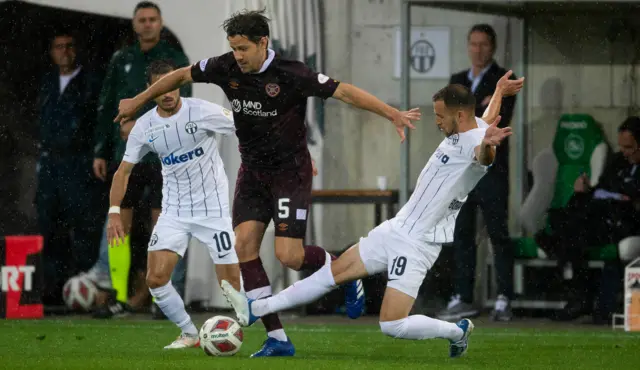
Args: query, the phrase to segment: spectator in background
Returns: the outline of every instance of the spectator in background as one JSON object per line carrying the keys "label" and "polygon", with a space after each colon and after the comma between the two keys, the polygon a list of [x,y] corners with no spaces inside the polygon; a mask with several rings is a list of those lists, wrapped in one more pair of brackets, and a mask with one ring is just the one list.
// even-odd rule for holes
{"label": "spectator in background", "polygon": [[37,167],[38,184],[36,202],[40,232],[44,239],[45,288],[43,303],[60,303],[62,287],[67,278],[80,271],[88,269],[93,263],[97,254],[102,222],[104,215],[99,211],[105,207],[106,187],[92,175],[92,140],[100,81],[83,66],[77,63],[77,40],[67,31],[58,31],[50,42],[50,54],[54,67],[42,80],[39,97],[40,122],[39,139],[40,156]]}
{"label": "spectator in background", "polygon": [[[161,59],[170,60],[180,68],[190,64],[185,54],[174,48],[161,38],[163,23],[160,9],[155,3],[144,1],[137,4],[134,10],[133,28],[137,36],[137,42],[132,46],[123,48],[114,54],[109,65],[100,97],[93,166],[95,175],[104,181],[111,178],[121,161],[126,144],[126,139],[134,122],[130,122],[121,126],[113,122],[118,112],[118,104],[121,99],[136,95],[147,88],[146,70],[152,61]],[[107,253],[109,260],[111,283],[116,292],[116,298],[94,314],[99,318],[107,318],[124,315],[140,307],[149,296],[144,276],[148,238],[137,243],[130,243],[129,235],[132,230],[134,207],[138,216],[142,207],[151,207],[152,228],[156,222],[161,210],[163,180],[161,173],[161,165],[156,155],[149,154],[136,166],[131,175],[127,192],[122,203],[121,215],[126,235],[125,242],[109,248]],[[179,292],[184,293],[185,263],[183,258],[176,267],[172,280]],[[135,289],[135,294],[129,299],[128,294],[130,269],[137,271]],[[191,97],[191,85],[181,88],[181,97]],[[152,102],[139,111],[144,112],[151,109],[155,103]],[[161,317],[162,313],[154,306],[156,315]],[[143,204],[144,194],[149,196]],[[106,249],[106,241],[102,243]]]}
{"label": "spectator in background", "polygon": [[31,233],[35,234],[39,232],[33,223],[19,208],[18,201],[22,192],[20,182],[15,180],[20,177],[20,169],[15,161],[15,157],[20,155],[19,148],[15,133],[6,122],[0,119],[3,123],[0,127],[0,157],[4,159],[0,164],[0,189],[2,189],[2,193],[0,193],[0,208],[2,211],[2,217],[0,217],[0,238],[9,235],[29,234]]}
{"label": "spectator in background", "polygon": [[[475,317],[480,312],[472,306],[476,261],[476,218],[478,206],[481,210],[493,248],[498,289],[498,295],[492,315],[493,320],[508,321],[512,317],[510,303],[513,293],[513,248],[509,237],[507,223],[508,193],[509,195],[508,156],[508,137],[497,149],[496,157],[493,165],[489,168],[488,172],[469,195],[458,216],[454,232],[453,257],[455,262],[454,281],[454,295],[446,308],[437,315],[440,320],[457,321],[464,317]],[[496,47],[496,33],[489,24],[473,25],[468,34],[468,53],[472,67],[451,76],[450,83],[464,85],[473,91],[476,101],[476,116],[481,117],[495,91],[497,82],[507,71],[498,65],[494,58]],[[502,118],[498,127],[510,126],[516,97],[512,96],[504,99],[500,112]]]}
{"label": "spectator in background", "polygon": [[[551,318],[562,321],[575,319],[583,315],[592,313],[593,303],[593,293],[589,283],[588,248],[617,242],[629,236],[640,235],[640,178],[640,117],[629,117],[618,127],[618,143],[620,151],[614,154],[607,164],[596,186],[592,187],[586,174],[577,178],[574,185],[574,194],[565,208],[549,210],[549,221],[551,233],[543,231],[536,234],[536,241],[546,253],[558,258],[561,267],[567,262],[571,263],[573,275],[568,302],[563,310],[556,313]],[[611,312],[599,312],[603,317],[594,317],[594,321],[607,321]]]}

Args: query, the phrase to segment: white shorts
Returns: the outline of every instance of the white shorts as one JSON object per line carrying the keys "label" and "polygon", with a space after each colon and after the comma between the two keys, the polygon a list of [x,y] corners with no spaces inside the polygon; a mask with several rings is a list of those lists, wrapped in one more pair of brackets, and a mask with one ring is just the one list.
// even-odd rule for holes
{"label": "white shorts", "polygon": [[169,250],[174,252],[183,257],[186,251],[192,237],[197,239],[208,247],[212,259],[215,264],[234,264],[239,262],[235,249],[235,236],[232,225],[231,217],[216,218],[212,217],[193,217],[189,218],[166,215],[161,215],[154,229],[148,245],[148,251]]}
{"label": "white shorts", "polygon": [[387,286],[398,290],[416,299],[423,281],[428,271],[434,264],[441,250],[441,245],[421,242],[414,240],[394,230],[391,222],[386,221],[369,232],[368,236],[360,239],[359,248],[360,257],[369,275],[385,272],[389,273]]}

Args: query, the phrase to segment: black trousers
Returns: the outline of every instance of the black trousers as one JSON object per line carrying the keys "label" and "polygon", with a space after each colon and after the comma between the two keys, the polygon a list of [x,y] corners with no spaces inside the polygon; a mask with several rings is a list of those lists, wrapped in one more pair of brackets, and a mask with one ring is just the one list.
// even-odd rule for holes
{"label": "black trousers", "polygon": [[82,271],[86,271],[95,263],[98,253],[107,203],[107,189],[105,184],[91,176],[91,157],[85,160],[81,158],[53,158],[49,157],[40,158],[36,199],[39,230],[44,239],[43,255],[45,275],[45,284],[44,299],[46,303],[60,302],[62,287],[68,278]]}
{"label": "black trousers", "polygon": [[[568,262],[572,264],[573,276],[570,293],[590,300],[593,294],[589,280],[588,257],[589,248],[617,242],[628,236],[637,235],[640,231],[640,224],[637,219],[637,212],[629,202],[622,202],[614,200],[604,200],[594,199],[590,193],[575,193],[564,209],[550,209],[549,214],[550,231],[540,232],[536,237],[536,241],[546,253],[558,259],[561,266]],[[616,260],[613,264],[620,264]]]}
{"label": "black trousers", "polygon": [[472,303],[475,275],[477,246],[475,242],[477,210],[481,210],[493,248],[498,293],[512,300],[513,294],[513,265],[514,255],[513,246],[508,232],[507,219],[508,195],[508,174],[490,170],[481,180],[471,193],[460,211],[456,221],[453,244],[455,265],[454,280],[454,292],[460,295],[462,300],[468,303]]}

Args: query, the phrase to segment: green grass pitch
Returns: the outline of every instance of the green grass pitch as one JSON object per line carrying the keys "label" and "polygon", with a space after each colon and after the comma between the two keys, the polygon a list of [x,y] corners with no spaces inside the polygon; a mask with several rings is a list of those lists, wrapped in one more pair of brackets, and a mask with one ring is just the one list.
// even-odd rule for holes
{"label": "green grass pitch", "polygon": [[[73,318],[36,321],[0,321],[0,368],[5,369],[267,369],[289,370],[310,369],[406,369],[421,368],[494,369],[638,369],[638,359],[640,355],[640,335],[601,328],[585,329],[556,328],[547,325],[542,328],[517,328],[517,323],[501,326],[484,327],[481,322],[475,321],[476,328],[472,335],[467,355],[459,359],[448,359],[448,342],[439,339],[422,341],[395,340],[382,335],[375,324],[365,324],[343,320],[331,320],[331,324],[305,324],[285,323],[286,330],[296,346],[296,357],[290,358],[250,359],[249,355],[259,347],[264,339],[264,332],[260,323],[250,328],[245,328],[245,341],[241,350],[236,356],[228,358],[207,357],[201,349],[166,351],[161,348],[177,337],[178,330],[167,321],[133,320],[101,321]],[[202,324],[207,317],[197,318],[197,324]]]}

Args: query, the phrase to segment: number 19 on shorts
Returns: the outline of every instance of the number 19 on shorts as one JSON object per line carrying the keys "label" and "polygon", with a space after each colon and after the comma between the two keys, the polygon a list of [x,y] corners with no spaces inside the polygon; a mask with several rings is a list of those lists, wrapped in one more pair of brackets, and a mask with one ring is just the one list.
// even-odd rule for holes
{"label": "number 19 on shorts", "polygon": [[390,278],[395,277],[399,277],[403,275],[405,271],[407,263],[407,260],[405,256],[400,256],[393,259],[391,267],[389,271],[389,276]]}

